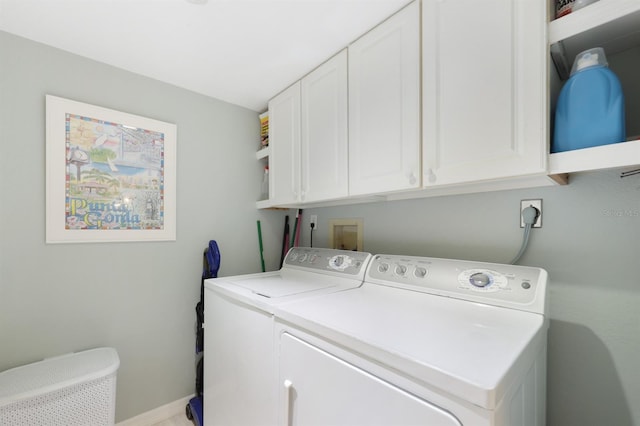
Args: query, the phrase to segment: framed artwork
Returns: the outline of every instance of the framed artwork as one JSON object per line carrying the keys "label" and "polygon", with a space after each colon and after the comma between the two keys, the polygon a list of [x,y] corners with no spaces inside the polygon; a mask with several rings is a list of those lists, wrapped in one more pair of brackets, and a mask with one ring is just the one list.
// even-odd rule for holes
{"label": "framed artwork", "polygon": [[48,95],[46,99],[46,243],[59,243],[147,241],[171,241],[176,239],[176,125],[83,103]]}

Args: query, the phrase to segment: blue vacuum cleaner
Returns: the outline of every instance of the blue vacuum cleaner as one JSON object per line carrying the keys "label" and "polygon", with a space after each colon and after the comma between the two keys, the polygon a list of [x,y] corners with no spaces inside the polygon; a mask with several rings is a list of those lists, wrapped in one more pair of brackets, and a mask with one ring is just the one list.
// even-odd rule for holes
{"label": "blue vacuum cleaner", "polygon": [[185,413],[188,419],[192,421],[197,426],[203,426],[203,363],[204,341],[204,331],[203,327],[204,319],[204,281],[209,278],[216,278],[220,265],[220,252],[217,244],[215,240],[210,240],[208,246],[204,251],[203,260],[203,270],[201,282],[201,291],[200,300],[196,305],[197,328],[196,335],[196,357],[197,361],[196,368],[196,396],[190,399],[185,408]]}

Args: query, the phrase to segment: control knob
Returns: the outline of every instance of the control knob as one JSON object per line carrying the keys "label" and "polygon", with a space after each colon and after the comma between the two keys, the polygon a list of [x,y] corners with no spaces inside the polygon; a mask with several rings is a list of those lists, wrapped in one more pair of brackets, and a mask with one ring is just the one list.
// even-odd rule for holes
{"label": "control knob", "polygon": [[329,267],[335,270],[342,271],[349,267],[351,263],[351,259],[347,256],[341,255],[336,255],[329,259]]}
{"label": "control knob", "polygon": [[378,267],[378,271],[382,273],[386,273],[389,269],[389,265],[386,263],[380,263]]}
{"label": "control knob", "polygon": [[469,281],[473,286],[477,287],[482,288],[486,287],[491,284],[492,281],[490,276],[487,274],[483,272],[478,272],[473,274],[469,277]]}
{"label": "control knob", "polygon": [[404,276],[405,272],[406,274],[407,267],[404,265],[397,265],[395,269],[396,274],[397,274],[400,276]]}
{"label": "control knob", "polygon": [[417,267],[414,272],[414,275],[418,278],[423,278],[426,276],[427,272],[427,271],[425,268],[421,267]]}

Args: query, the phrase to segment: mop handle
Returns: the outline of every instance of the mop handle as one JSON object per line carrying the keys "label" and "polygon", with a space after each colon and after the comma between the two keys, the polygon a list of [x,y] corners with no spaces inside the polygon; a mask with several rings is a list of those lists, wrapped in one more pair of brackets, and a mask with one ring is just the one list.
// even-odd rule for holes
{"label": "mop handle", "polygon": [[259,247],[261,264],[262,272],[266,271],[264,258],[263,253],[263,246],[261,228],[261,224],[260,220],[257,220],[257,231],[258,233]]}

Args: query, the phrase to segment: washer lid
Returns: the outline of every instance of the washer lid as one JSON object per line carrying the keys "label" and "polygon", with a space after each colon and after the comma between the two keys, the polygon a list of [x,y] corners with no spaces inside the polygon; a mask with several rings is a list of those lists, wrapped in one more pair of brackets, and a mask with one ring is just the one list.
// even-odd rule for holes
{"label": "washer lid", "polygon": [[367,266],[371,258],[371,253],[319,248],[310,248],[294,247],[288,252],[282,268],[278,271],[236,276],[206,280],[205,286],[228,296],[245,301],[263,309],[268,306],[289,301],[298,297],[324,293],[357,287],[362,283]]}
{"label": "washer lid", "polygon": [[438,388],[484,408],[494,409],[503,397],[509,385],[526,371],[546,340],[546,323],[542,315],[390,287],[365,282],[362,287],[281,306],[275,312],[276,318],[294,325],[352,350],[404,374],[410,378]]}
{"label": "washer lid", "polygon": [[233,283],[254,293],[260,296],[272,299],[286,297],[337,286],[337,280],[294,280],[286,279],[278,275],[279,276],[271,276],[242,280],[232,281]]}
{"label": "washer lid", "polygon": [[278,271],[204,280],[205,288],[225,297],[259,309],[265,312],[272,314],[274,310],[274,306],[306,298],[358,287],[363,283],[357,279],[313,273],[302,271],[289,271],[285,274],[282,270]]}

